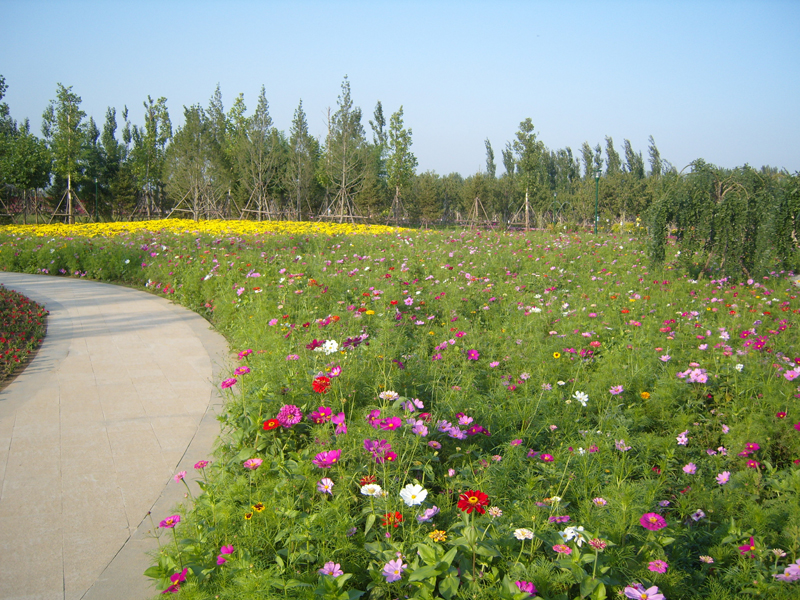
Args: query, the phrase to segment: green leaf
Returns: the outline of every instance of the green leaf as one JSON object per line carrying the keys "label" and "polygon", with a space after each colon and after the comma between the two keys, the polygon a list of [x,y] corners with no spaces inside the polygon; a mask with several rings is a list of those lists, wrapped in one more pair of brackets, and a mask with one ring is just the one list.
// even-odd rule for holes
{"label": "green leaf", "polygon": [[421,581],[432,577],[436,577],[444,571],[433,566],[427,565],[419,568],[414,571],[409,578],[409,582],[417,581]]}
{"label": "green leaf", "polygon": [[582,598],[590,596],[599,585],[602,585],[602,582],[589,576],[587,576],[581,581],[580,586],[580,593]]}
{"label": "green leaf", "polygon": [[370,530],[374,524],[376,518],[374,514],[369,514],[366,520],[364,535],[365,533],[365,537],[366,535]]}
{"label": "green leaf", "polygon": [[441,565],[443,564],[449,567],[457,554],[458,549],[454,547],[449,550],[442,558],[439,564]]}
{"label": "green leaf", "polygon": [[449,600],[456,594],[461,581],[455,576],[451,574],[444,578],[439,583],[439,593],[447,600]]}
{"label": "green leaf", "polygon": [[420,556],[426,564],[430,565],[434,565],[438,562],[436,548],[424,543],[420,543],[417,547],[418,552]]}
{"label": "green leaf", "polygon": [[164,573],[162,569],[158,566],[151,566],[144,572],[144,576],[152,578],[157,579],[164,577]]}

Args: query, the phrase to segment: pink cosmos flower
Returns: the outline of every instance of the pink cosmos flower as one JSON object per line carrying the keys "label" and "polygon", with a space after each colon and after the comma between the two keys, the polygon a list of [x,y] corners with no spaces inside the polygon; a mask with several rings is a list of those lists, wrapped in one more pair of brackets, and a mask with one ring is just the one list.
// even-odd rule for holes
{"label": "pink cosmos flower", "polygon": [[617,395],[621,394],[624,390],[623,386],[621,385],[616,385],[618,386],[614,386],[608,391],[613,395]]}
{"label": "pink cosmos flower", "polygon": [[595,506],[604,506],[608,503],[607,502],[604,498],[600,497],[596,497],[592,501]]}
{"label": "pink cosmos flower", "polygon": [[747,466],[750,468],[758,469],[760,465],[761,464],[756,461],[751,459],[747,461]]}
{"label": "pink cosmos flower", "polygon": [[695,474],[696,472],[696,466],[695,464],[691,462],[684,466],[682,470],[687,474]]}
{"label": "pink cosmos flower", "polygon": [[253,470],[257,469],[262,463],[264,459],[258,458],[251,458],[244,461],[243,466],[248,469]]}
{"label": "pink cosmos flower", "polygon": [[332,496],[332,489],[335,483],[331,479],[326,477],[321,479],[317,484],[317,490],[321,493],[326,493]]}
{"label": "pink cosmos flower", "polygon": [[402,578],[402,574],[408,565],[402,563],[402,558],[398,558],[390,561],[383,568],[382,574],[386,579],[387,584],[398,581]]}
{"label": "pink cosmos flower", "polygon": [[343,574],[339,563],[334,563],[333,560],[325,563],[323,567],[318,570],[318,573],[322,575],[327,575],[331,576],[335,578]]}
{"label": "pink cosmos flower", "polygon": [[468,360],[472,360],[474,361],[479,359],[480,355],[478,351],[474,349],[471,349],[467,351],[467,358]]}
{"label": "pink cosmos flower", "polygon": [[751,536],[749,541],[750,542],[738,547],[739,551],[742,556],[746,556],[749,554],[751,558],[755,556],[755,549],[754,538]]}
{"label": "pink cosmos flower", "polygon": [[795,379],[799,376],[800,376],[800,370],[790,370],[785,372],[784,371],[783,377],[789,381],[793,381]]}
{"label": "pink cosmos flower", "polygon": [[644,513],[640,519],[640,523],[644,528],[652,531],[656,531],[665,528],[667,524],[664,518],[660,515],[656,513]]}
{"label": "pink cosmos flower", "polygon": [[665,596],[659,592],[657,585],[646,589],[640,584],[634,584],[624,589],[624,595],[628,598],[635,600],[665,600]]}
{"label": "pink cosmos flower", "polygon": [[330,468],[338,461],[341,455],[341,450],[331,450],[322,452],[316,455],[312,462],[313,464],[319,468]]}
{"label": "pink cosmos flower", "polygon": [[535,585],[531,582],[523,581],[516,581],[515,584],[521,592],[526,592],[533,595],[537,592]]}
{"label": "pink cosmos flower", "polygon": [[716,476],[716,480],[719,485],[723,485],[727,483],[729,481],[730,477],[730,472],[728,471],[724,471]]}
{"label": "pink cosmos flower", "polygon": [[651,561],[648,565],[648,570],[659,573],[665,573],[668,567],[668,563],[662,560]]}
{"label": "pink cosmos flower", "polygon": [[554,461],[554,457],[550,454],[545,453],[540,455],[540,459],[545,462],[552,462]]}
{"label": "pink cosmos flower", "polygon": [[234,546],[232,545],[223,545],[220,550],[220,553],[225,555],[229,555],[233,553],[234,551]]}

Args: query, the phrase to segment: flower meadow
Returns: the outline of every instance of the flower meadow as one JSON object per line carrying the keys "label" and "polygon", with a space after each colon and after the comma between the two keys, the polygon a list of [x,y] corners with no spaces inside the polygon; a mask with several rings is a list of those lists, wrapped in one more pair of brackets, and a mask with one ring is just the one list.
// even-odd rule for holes
{"label": "flower meadow", "polygon": [[795,598],[800,590],[800,357],[797,322],[800,303],[788,273],[776,272],[757,280],[693,280],[676,266],[679,248],[672,239],[664,267],[651,267],[644,240],[618,234],[391,230],[356,234],[331,229],[324,233],[214,233],[135,230],[108,237],[46,236],[0,230],[0,268],[120,281],[163,295],[206,316],[235,349],[229,372],[218,384],[227,399],[215,456],[198,458],[194,474],[177,473],[176,480],[198,479],[201,491],[170,515],[153,515],[160,549],[147,573],[163,592],[182,598],[397,598],[566,599]]}
{"label": "flower meadow", "polygon": [[42,307],[28,298],[12,290],[7,289],[0,284],[0,385],[9,379],[27,360],[39,348],[46,331],[46,321],[47,311]]}

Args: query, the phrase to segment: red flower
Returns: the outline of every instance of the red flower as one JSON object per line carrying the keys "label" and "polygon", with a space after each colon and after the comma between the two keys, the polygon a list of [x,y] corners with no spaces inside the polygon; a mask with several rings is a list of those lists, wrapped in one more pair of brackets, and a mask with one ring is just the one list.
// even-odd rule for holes
{"label": "red flower", "polygon": [[369,476],[362,477],[359,482],[360,486],[362,486],[376,483],[376,476],[372,475],[367,475]]}
{"label": "red flower", "polygon": [[312,383],[313,390],[317,393],[321,394],[326,393],[331,383],[329,378],[324,376],[319,376],[314,379]]}
{"label": "red flower", "polygon": [[488,506],[489,502],[488,495],[480,491],[468,490],[467,492],[460,495],[458,503],[458,508],[463,511],[470,513],[474,510],[484,515],[486,509],[483,507]]}
{"label": "red flower", "polygon": [[786,417],[786,413],[784,412],[778,412],[776,415],[776,416],[778,419],[782,419]]}
{"label": "red flower", "polygon": [[264,422],[263,425],[263,429],[266,431],[272,430],[278,427],[279,427],[280,424],[278,420],[273,418],[274,419],[269,419]]}
{"label": "red flower", "polygon": [[383,517],[383,521],[382,525],[386,527],[393,525],[396,529],[403,520],[403,517],[401,513],[397,511],[393,513],[386,513]]}

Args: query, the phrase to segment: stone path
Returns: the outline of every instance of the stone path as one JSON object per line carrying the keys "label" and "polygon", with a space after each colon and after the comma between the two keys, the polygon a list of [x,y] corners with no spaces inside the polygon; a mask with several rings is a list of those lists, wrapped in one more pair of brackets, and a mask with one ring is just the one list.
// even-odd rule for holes
{"label": "stone path", "polygon": [[222,402],[214,384],[229,359],[226,342],[198,315],[153,295],[122,287],[74,279],[0,272],[0,283],[37,301],[49,310],[48,333],[35,360],[0,395],[0,599],[89,600],[143,600],[157,593],[142,572],[150,565],[146,552],[156,547],[156,541],[146,533],[151,529],[148,510],[157,524],[184,498],[185,488],[171,477],[183,469],[192,475],[195,461],[208,458],[220,428],[215,416]]}

